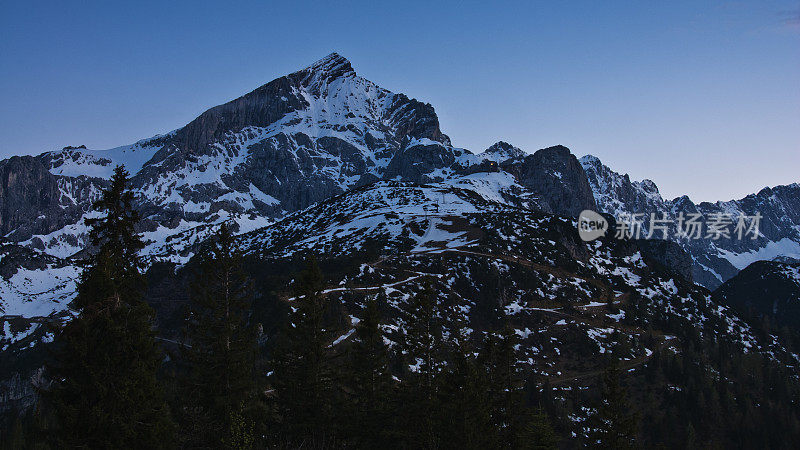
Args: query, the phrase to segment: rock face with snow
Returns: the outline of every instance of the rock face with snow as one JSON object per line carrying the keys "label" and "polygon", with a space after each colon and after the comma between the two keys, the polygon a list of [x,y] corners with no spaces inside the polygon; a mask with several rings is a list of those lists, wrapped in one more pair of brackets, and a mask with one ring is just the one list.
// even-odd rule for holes
{"label": "rock face with snow", "polygon": [[694,281],[693,266],[693,261],[691,257],[680,245],[675,242],[659,239],[643,239],[632,241],[637,249],[641,252],[642,256],[654,265],[661,265],[685,280],[690,282]]}
{"label": "rock face with snow", "polygon": [[[753,262],[778,256],[800,257],[800,183],[764,189],[739,200],[712,203],[706,202],[695,204],[686,196],[670,200],[663,199],[654,183],[649,180],[631,181],[628,175],[620,175],[601,163],[595,156],[585,156],[580,160],[590,182],[599,210],[617,216],[626,214],[641,213],[643,217],[645,235],[651,214],[655,214],[657,219],[667,217],[672,225],[667,238],[678,242],[693,258],[693,276],[696,282],[714,289]],[[701,239],[677,238],[676,220],[681,214],[685,217],[699,213],[704,218]],[[708,223],[714,216],[728,215],[733,223],[729,225],[730,237],[708,238]],[[734,231],[740,217],[750,217],[760,213],[759,234],[754,240],[751,234],[743,233],[740,240]],[[662,238],[661,230],[655,232],[654,237]]]}
{"label": "rock face with snow", "polygon": [[449,146],[449,139],[440,131],[437,117],[431,106],[388,91],[358,76],[346,59],[336,54],[332,54],[307,68],[277,79],[237,99],[206,111],[185,127],[173,133],[137,176],[135,181],[147,192],[162,196],[177,195],[178,202],[188,201],[193,212],[207,213],[213,209],[275,217],[298,209],[353,187],[380,178],[393,156],[412,142],[422,139]]}
{"label": "rock face with snow", "polygon": [[39,159],[29,156],[16,156],[0,162],[0,234],[14,240],[28,238],[35,233],[46,233],[67,225],[70,219],[75,220],[74,211],[62,201],[57,179]]}
{"label": "rock face with snow", "polygon": [[632,182],[627,174],[621,175],[615,172],[606,166],[596,157],[589,155],[580,158],[580,162],[587,176],[593,191],[597,206],[604,212],[617,216],[622,213],[628,213],[633,211],[649,213],[653,211],[663,211],[669,208],[661,197],[655,184],[650,180],[636,181]]}
{"label": "rock face with snow", "polygon": [[[63,259],[79,253],[85,247],[86,229],[82,221],[93,214],[90,206],[106,185],[115,165],[124,164],[130,173],[142,221],[139,227],[147,243],[144,254],[185,263],[213,224],[230,220],[239,233],[251,231],[330,197],[383,180],[423,183],[442,183],[476,192],[482,197],[518,207],[574,217],[585,208],[610,212],[761,211],[765,216],[762,227],[763,236],[752,242],[702,242],[680,243],[693,259],[693,280],[713,288],[756,258],[800,254],[798,185],[777,187],[736,202],[694,205],[688,198],[664,201],[652,181],[635,182],[608,169],[593,156],[578,161],[565,146],[550,147],[529,154],[502,140],[478,155],[454,146],[441,130],[433,106],[389,91],[357,75],[349,61],[334,53],[304,69],[276,79],[228,103],[209,109],[181,129],[109,150],[90,150],[82,146],[65,148],[32,157],[16,157],[0,162],[0,229],[7,240]],[[673,254],[663,254],[663,261],[679,261]]]}
{"label": "rock face with snow", "polygon": [[504,141],[499,141],[491,146],[479,155],[484,159],[498,163],[502,163],[513,159],[514,161],[524,159],[527,154],[522,150]]}

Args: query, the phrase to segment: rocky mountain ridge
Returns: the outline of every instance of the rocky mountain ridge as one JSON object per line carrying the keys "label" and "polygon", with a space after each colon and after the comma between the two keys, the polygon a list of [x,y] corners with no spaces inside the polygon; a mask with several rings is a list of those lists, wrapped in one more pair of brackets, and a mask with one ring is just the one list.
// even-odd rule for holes
{"label": "rocky mountain ridge", "polygon": [[[779,186],[734,202],[695,205],[686,197],[665,201],[652,181],[631,182],[627,175],[621,176],[590,155],[579,160],[563,145],[528,153],[502,140],[479,155],[454,146],[440,128],[433,106],[384,89],[357,75],[348,60],[334,53],[304,69],[272,81],[239,98],[210,109],[179,130],[111,150],[90,150],[80,146],[0,161],[0,226],[7,242],[32,250],[34,257],[63,259],[60,265],[78,267],[68,260],[85,248],[86,231],[83,219],[93,216],[90,206],[105,186],[115,164],[124,164],[130,172],[142,220],[139,228],[148,244],[143,253],[151,259],[187,263],[195,246],[210,233],[214,224],[229,220],[240,234],[255,230],[326,199],[382,180],[441,184],[471,191],[485,199],[520,208],[574,217],[587,208],[609,213],[632,212],[668,214],[684,211],[750,213],[759,210],[765,215],[760,238],[744,242],[703,240],[677,243],[692,257],[691,279],[713,289],[755,259],[800,255],[798,185]],[[7,293],[0,308],[22,301],[61,306],[47,297],[52,289],[30,292],[30,278],[8,277],[1,280]],[[662,254],[657,257],[681,273],[686,272],[683,256],[654,244]],[[25,275],[41,280],[40,273]]]}
{"label": "rocky mountain ridge", "polygon": [[[617,217],[638,213],[643,215],[643,234],[647,234],[651,213],[658,219],[668,218],[670,225],[667,239],[676,241],[693,257],[693,276],[696,282],[713,289],[720,285],[753,262],[781,257],[800,257],[800,183],[767,188],[738,200],[694,203],[686,195],[670,200],[662,198],[656,185],[651,180],[631,181],[627,174],[621,175],[606,166],[596,157],[589,155],[580,160],[593,191],[599,210]],[[701,214],[704,227],[700,239],[688,239],[677,236],[677,219],[682,215],[687,218],[693,214]],[[760,214],[758,236],[743,235],[741,240],[734,232],[738,217],[751,217]],[[733,221],[728,228],[730,237],[706,238],[709,221],[724,214]],[[654,236],[663,237],[660,229]]]}

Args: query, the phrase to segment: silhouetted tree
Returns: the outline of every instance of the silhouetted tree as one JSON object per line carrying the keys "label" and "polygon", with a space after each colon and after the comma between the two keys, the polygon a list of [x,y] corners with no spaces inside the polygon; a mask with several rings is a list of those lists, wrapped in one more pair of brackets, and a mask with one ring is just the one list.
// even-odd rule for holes
{"label": "silhouetted tree", "polygon": [[403,316],[405,327],[401,336],[400,348],[404,365],[403,381],[401,385],[400,395],[401,435],[408,446],[424,448],[433,448],[438,446],[439,437],[436,425],[441,413],[438,383],[440,374],[444,366],[445,346],[443,340],[443,328],[438,295],[433,289],[430,283],[426,283],[422,291],[414,296],[404,305]]}
{"label": "silhouetted tree", "polygon": [[602,375],[602,399],[598,411],[595,430],[593,437],[594,442],[601,448],[622,449],[635,448],[635,441],[637,429],[637,417],[632,411],[624,390],[620,384],[620,372],[615,362],[611,362]]}
{"label": "silhouetted tree", "polygon": [[260,406],[257,389],[260,384],[254,367],[257,350],[255,329],[248,323],[253,295],[249,278],[242,269],[242,256],[228,227],[224,223],[213,238],[201,248],[196,257],[196,269],[191,287],[191,302],[184,329],[184,340],[181,350],[184,366],[179,386],[182,391],[180,413],[182,429],[181,436],[186,445],[237,448],[250,448],[254,441],[255,422]]}
{"label": "silhouetted tree", "polygon": [[281,443],[293,446],[310,446],[316,448],[330,446],[334,439],[333,416],[334,394],[331,355],[327,348],[331,341],[331,333],[324,328],[323,321],[326,305],[322,293],[323,279],[315,257],[311,256],[307,260],[305,269],[300,273],[295,283],[295,297],[291,302],[292,312],[280,342],[275,351],[273,381],[277,403],[277,411],[281,419],[280,426],[287,442]]}
{"label": "silhouetted tree", "polygon": [[58,332],[54,357],[47,368],[53,383],[50,389],[42,393],[45,407],[49,407],[55,419],[54,445],[60,448],[78,447],[99,448],[159,448],[171,446],[174,428],[156,376],[162,356],[156,344],[153,328],[153,311],[142,299],[144,284],[137,253],[144,246],[134,227],[139,217],[132,207],[133,195],[127,188],[128,173],[119,165],[114,172],[110,186],[93,206],[105,215],[85,221],[91,228],[89,235],[96,251],[82,275],[73,306],[81,311]]}
{"label": "silhouetted tree", "polygon": [[349,400],[351,412],[349,419],[348,431],[352,436],[357,446],[367,448],[386,448],[391,442],[389,425],[392,421],[390,403],[392,392],[392,380],[389,368],[388,351],[381,328],[380,303],[385,302],[385,296],[367,298],[360,321],[356,326],[354,339],[349,352],[349,379],[348,388],[351,393]]}

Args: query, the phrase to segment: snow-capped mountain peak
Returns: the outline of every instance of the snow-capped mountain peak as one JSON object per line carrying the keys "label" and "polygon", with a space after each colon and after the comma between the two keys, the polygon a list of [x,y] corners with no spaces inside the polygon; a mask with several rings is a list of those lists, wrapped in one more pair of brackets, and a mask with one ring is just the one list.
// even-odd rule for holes
{"label": "snow-capped mountain peak", "polygon": [[[48,196],[58,199],[31,209],[31,220],[40,220],[34,227],[26,217],[8,226],[16,241],[62,257],[81,249],[85,236],[84,217],[116,165],[123,163],[132,175],[132,184],[145,218],[143,228],[156,239],[191,228],[232,218],[248,229],[355,187],[389,177],[418,181],[435,178],[434,170],[443,169],[449,174],[469,153],[450,146],[449,138],[441,132],[436,114],[431,105],[391,92],[357,75],[350,62],[335,52],[307,67],[269,82],[240,97],[205,111],[185,126],[170,133],[109,150],[100,151],[66,147],[59,151],[45,153],[12,170],[33,170],[49,179],[37,184],[51,187]],[[417,165],[434,148],[437,155],[430,167]],[[42,209],[55,207],[68,212],[54,215]],[[36,217],[60,217],[44,221]]]}
{"label": "snow-capped mountain peak", "polygon": [[317,61],[299,72],[307,74],[306,84],[309,86],[322,81],[328,81],[342,77],[355,77],[356,73],[349,60],[335,52],[332,53]]}
{"label": "snow-capped mountain peak", "polygon": [[527,154],[522,150],[504,141],[499,141],[492,145],[479,155],[480,156],[488,160],[493,161],[498,163],[506,161],[510,159],[519,159],[524,158]]}

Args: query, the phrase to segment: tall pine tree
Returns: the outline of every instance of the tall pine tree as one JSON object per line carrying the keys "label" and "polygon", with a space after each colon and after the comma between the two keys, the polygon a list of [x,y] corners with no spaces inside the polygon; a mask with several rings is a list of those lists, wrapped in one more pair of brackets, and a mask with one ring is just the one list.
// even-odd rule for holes
{"label": "tall pine tree", "polygon": [[598,448],[619,449],[630,449],[635,448],[635,441],[637,430],[637,417],[631,410],[625,391],[620,384],[620,371],[616,365],[616,361],[612,361],[602,375],[602,383],[603,387],[602,398],[598,411],[595,427],[596,431],[593,435],[593,442]]}
{"label": "tall pine tree", "polygon": [[392,444],[388,426],[391,421],[390,401],[392,392],[392,380],[389,368],[388,351],[381,328],[380,304],[386,301],[385,296],[381,296],[368,298],[365,303],[362,317],[356,327],[355,334],[349,353],[349,379],[348,387],[351,394],[349,404],[352,411],[348,418],[348,433],[353,437],[356,446],[363,448],[385,448]]}
{"label": "tall pine tree", "polygon": [[294,285],[295,297],[291,304],[292,309],[287,326],[276,347],[273,360],[274,368],[272,379],[277,402],[277,411],[281,420],[280,426],[283,440],[279,445],[317,448],[330,447],[335,439],[333,422],[334,406],[333,372],[330,352],[328,347],[331,342],[331,333],[323,327],[326,304],[322,294],[323,278],[315,257],[310,256],[307,260],[305,269],[300,273]]}
{"label": "tall pine tree", "polygon": [[498,334],[487,334],[480,356],[486,375],[485,387],[487,394],[494,439],[493,446],[504,448],[518,448],[547,449],[556,447],[556,437],[545,413],[540,410],[534,410],[526,404],[522,383],[520,378],[517,349],[519,344],[519,339],[504,312],[500,307],[498,319],[504,326]]}
{"label": "tall pine tree", "polygon": [[81,312],[59,331],[53,360],[48,364],[48,374],[53,382],[51,388],[42,394],[45,409],[51,412],[56,424],[52,437],[56,447],[117,448],[168,448],[172,442],[174,427],[156,375],[163,357],[156,343],[153,322],[154,311],[142,300],[144,285],[138,252],[144,246],[134,227],[139,218],[132,206],[134,195],[127,189],[128,173],[119,165],[115,170],[109,187],[92,207],[104,215],[86,221],[91,228],[89,235],[96,251],[82,275],[73,307]]}
{"label": "tall pine tree", "polygon": [[459,309],[448,316],[447,325],[453,336],[450,342],[446,368],[440,378],[440,396],[442,403],[442,410],[439,428],[446,447],[459,448],[491,448],[493,443],[492,437],[493,431],[491,420],[489,397],[486,383],[487,377],[475,353],[470,336],[469,329],[465,325],[464,317]]}
{"label": "tall pine tree", "polygon": [[255,438],[255,424],[260,411],[255,366],[257,347],[255,329],[248,323],[253,295],[250,281],[242,266],[242,256],[228,227],[224,223],[213,238],[202,247],[196,256],[196,269],[191,287],[191,302],[184,330],[184,341],[181,352],[184,364],[180,386],[182,392],[179,416],[182,429],[181,437],[184,444],[194,447],[225,448],[251,448]]}
{"label": "tall pine tree", "polygon": [[440,375],[445,364],[446,347],[444,343],[443,320],[438,295],[430,283],[426,283],[422,291],[413,297],[404,305],[403,318],[405,325],[400,344],[405,372],[400,392],[400,411],[401,419],[400,430],[406,446],[421,448],[435,448],[439,446],[438,420],[441,416],[441,401],[439,387]]}

